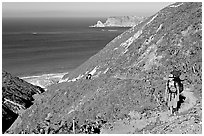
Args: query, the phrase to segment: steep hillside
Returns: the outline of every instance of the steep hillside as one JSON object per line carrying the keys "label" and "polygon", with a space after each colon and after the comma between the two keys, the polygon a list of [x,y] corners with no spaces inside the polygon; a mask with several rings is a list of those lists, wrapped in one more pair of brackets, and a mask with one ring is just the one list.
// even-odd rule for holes
{"label": "steep hillside", "polygon": [[2,122],[3,126],[2,131],[5,132],[17,118],[19,114],[23,113],[22,112],[33,104],[34,99],[32,96],[35,94],[39,94],[45,91],[41,88],[37,86],[34,86],[22,80],[17,77],[12,77],[11,74],[8,73],[4,71],[2,71]]}
{"label": "steep hillside", "polygon": [[[72,119],[75,118],[75,125],[76,133],[201,133],[202,95],[202,37],[202,3],[175,3],[163,9],[143,22],[123,33],[111,41],[106,47],[76,69],[63,77],[59,84],[50,87],[46,93],[36,100],[34,105],[30,107],[7,133],[73,133],[72,124]],[[178,112],[175,116],[168,113],[167,106],[164,100],[164,94],[168,75],[172,70],[180,70],[183,78],[184,92],[185,99],[181,104]],[[89,78],[86,77],[89,73]]]}
{"label": "steep hillside", "polygon": [[143,17],[131,16],[117,16],[115,17],[111,17],[107,18],[106,22],[104,23],[103,23],[100,21],[96,22],[98,23],[92,26],[89,27],[131,27],[138,24],[147,18]]}

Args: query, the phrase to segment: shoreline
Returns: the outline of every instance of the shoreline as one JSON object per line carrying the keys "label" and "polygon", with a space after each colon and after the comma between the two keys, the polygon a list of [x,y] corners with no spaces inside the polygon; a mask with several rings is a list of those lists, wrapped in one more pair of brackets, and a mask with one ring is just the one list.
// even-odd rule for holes
{"label": "shoreline", "polygon": [[45,76],[60,76],[60,75],[68,73],[69,72],[60,72],[58,73],[53,73],[43,74],[39,74],[28,76],[20,76],[18,77],[22,79],[31,78],[35,78]]}
{"label": "shoreline", "polygon": [[47,87],[53,84],[58,83],[59,80],[62,79],[62,78],[64,75],[70,73],[68,72],[62,72],[60,73],[55,73],[43,74],[39,75],[27,76],[19,77],[19,78],[24,80],[29,83],[35,85],[40,86],[40,87],[45,89],[45,91]]}

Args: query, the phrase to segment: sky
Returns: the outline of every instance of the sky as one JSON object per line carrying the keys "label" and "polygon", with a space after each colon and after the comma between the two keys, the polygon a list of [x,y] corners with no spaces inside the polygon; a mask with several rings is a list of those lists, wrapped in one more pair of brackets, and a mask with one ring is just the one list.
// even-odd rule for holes
{"label": "sky", "polygon": [[143,16],[150,16],[157,12],[161,9],[171,4],[170,2],[102,2],[95,2],[97,3],[91,2],[75,2],[77,3],[71,2],[3,2],[2,5],[2,17],[14,18],[27,17],[99,17],[120,16],[128,15]]}

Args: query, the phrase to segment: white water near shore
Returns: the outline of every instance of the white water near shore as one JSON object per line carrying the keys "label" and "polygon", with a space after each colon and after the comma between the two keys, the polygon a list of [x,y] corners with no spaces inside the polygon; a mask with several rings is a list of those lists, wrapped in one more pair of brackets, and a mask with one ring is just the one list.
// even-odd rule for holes
{"label": "white water near shore", "polygon": [[19,77],[22,79],[28,82],[28,83],[32,83],[31,84],[39,86],[45,89],[49,86],[53,84],[58,83],[59,80],[62,79],[63,76],[69,72],[65,72],[63,73],[56,73],[46,74],[31,76],[23,77]]}

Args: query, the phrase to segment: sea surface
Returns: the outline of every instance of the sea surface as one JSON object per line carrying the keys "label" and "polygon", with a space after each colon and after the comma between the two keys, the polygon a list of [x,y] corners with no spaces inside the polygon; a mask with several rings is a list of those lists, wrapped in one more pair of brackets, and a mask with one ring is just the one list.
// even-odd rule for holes
{"label": "sea surface", "polygon": [[104,29],[100,28],[91,28],[88,26],[95,24],[99,20],[106,20],[102,18],[3,18],[2,25],[2,65],[3,69],[9,72],[15,76],[25,77],[45,74],[58,73],[63,73],[68,72],[74,69],[98,52],[108,43],[118,35],[129,28],[108,28]]}

